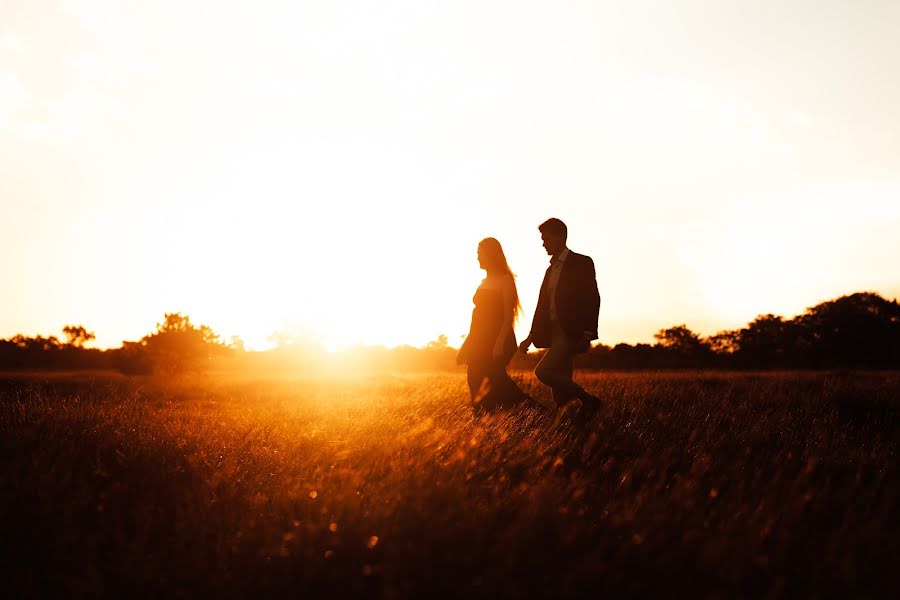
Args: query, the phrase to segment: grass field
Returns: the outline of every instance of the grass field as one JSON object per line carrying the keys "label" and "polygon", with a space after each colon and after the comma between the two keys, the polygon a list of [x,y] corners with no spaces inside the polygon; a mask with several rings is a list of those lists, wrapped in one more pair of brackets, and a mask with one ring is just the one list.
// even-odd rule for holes
{"label": "grass field", "polygon": [[[424,598],[443,597],[636,597],[640,596],[747,597],[886,597],[894,594],[900,530],[900,375],[891,373],[637,374],[578,375],[588,388],[607,402],[594,422],[583,428],[532,407],[478,419],[471,415],[463,374],[286,379],[267,381],[210,378],[179,383],[109,376],[0,376],[0,498],[4,597],[324,597]],[[520,381],[533,395],[547,394],[529,374]]]}

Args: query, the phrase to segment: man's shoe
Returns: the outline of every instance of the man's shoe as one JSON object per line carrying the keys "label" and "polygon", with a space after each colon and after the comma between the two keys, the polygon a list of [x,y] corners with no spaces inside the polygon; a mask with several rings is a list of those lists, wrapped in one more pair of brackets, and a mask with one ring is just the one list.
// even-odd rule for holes
{"label": "man's shoe", "polygon": [[588,393],[586,395],[583,399],[582,397],[581,418],[584,422],[590,421],[600,409],[602,405],[602,400],[599,398]]}

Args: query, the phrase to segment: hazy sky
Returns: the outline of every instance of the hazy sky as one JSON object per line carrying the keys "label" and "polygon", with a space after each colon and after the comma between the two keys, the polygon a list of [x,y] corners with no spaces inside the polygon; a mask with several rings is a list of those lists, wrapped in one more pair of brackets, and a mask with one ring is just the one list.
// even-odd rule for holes
{"label": "hazy sky", "polygon": [[517,332],[526,333],[547,261],[535,226],[552,215],[569,223],[569,247],[594,257],[602,298],[600,334],[603,343],[646,341],[660,328],[680,323],[706,334],[743,325],[761,312],[795,315],[818,301],[868,289],[894,298],[900,291],[900,3],[895,0],[731,0],[583,2],[265,1],[0,0],[0,334],[58,334],[65,323],[84,323],[105,347],[149,333],[166,311],[178,311],[259,348],[276,328],[318,337],[331,346],[354,343],[424,343],[444,332],[455,345],[468,326],[473,292],[482,276],[474,256],[479,238],[499,238],[517,276],[527,318]]}

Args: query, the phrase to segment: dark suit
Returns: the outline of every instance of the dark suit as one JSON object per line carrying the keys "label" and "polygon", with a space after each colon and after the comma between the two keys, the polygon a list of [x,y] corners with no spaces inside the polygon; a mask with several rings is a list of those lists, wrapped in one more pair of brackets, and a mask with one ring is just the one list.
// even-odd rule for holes
{"label": "dark suit", "polygon": [[[558,406],[562,406],[575,397],[596,405],[596,399],[572,380],[575,354],[587,351],[589,347],[588,339],[596,339],[600,301],[593,262],[590,257],[569,251],[563,262],[553,297],[550,293],[550,283],[553,264],[548,269],[543,282],[529,337],[536,347],[549,348],[534,371],[540,381],[551,388],[554,401]],[[551,300],[555,300],[556,320],[551,316]]]}
{"label": "dark suit", "polygon": [[[569,251],[567,258],[563,263],[555,294],[557,318],[560,326],[572,343],[576,344],[583,339],[585,332],[592,332],[592,339],[597,339],[598,320],[600,301],[593,260],[589,257]],[[551,344],[552,337],[549,293],[547,288],[552,266],[545,273],[530,334],[533,344],[539,348],[548,348]],[[586,347],[579,350],[586,351]]]}

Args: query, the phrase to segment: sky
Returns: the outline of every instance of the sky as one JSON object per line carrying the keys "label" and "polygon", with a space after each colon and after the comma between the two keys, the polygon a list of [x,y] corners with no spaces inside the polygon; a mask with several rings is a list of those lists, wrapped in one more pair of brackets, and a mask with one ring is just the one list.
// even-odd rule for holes
{"label": "sky", "polygon": [[526,335],[547,261],[536,226],[553,215],[569,225],[569,248],[593,257],[602,299],[599,333],[603,343],[651,341],[659,329],[682,323],[703,335],[740,327],[762,313],[792,316],[821,301],[861,290],[900,296],[900,4],[894,0],[635,0],[615,2],[380,1],[0,0],[0,335],[59,335],[65,324],[82,324],[97,334],[96,347],[113,347],[151,332],[166,312],[180,312],[254,348],[265,348],[276,330],[335,349],[355,344],[424,344],[444,333],[455,346],[468,329],[474,290],[483,276],[476,261],[476,243],[487,235],[500,239],[516,278],[525,312],[516,334]]}

